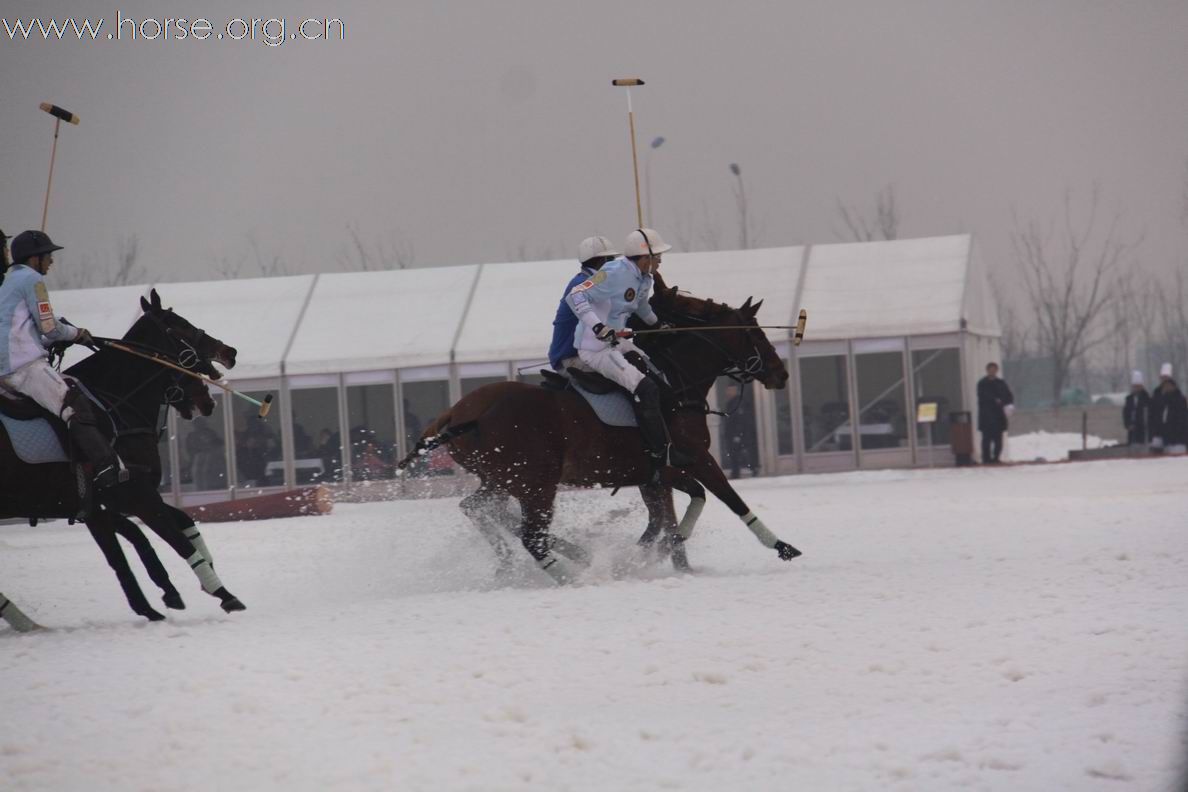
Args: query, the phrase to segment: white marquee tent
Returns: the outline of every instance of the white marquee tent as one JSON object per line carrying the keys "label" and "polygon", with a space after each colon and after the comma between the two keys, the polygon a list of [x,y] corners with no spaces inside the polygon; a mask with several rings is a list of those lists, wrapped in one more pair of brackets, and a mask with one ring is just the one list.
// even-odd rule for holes
{"label": "white marquee tent", "polygon": [[[235,399],[210,418],[186,424],[170,416],[168,488],[181,503],[211,500],[321,480],[352,482],[384,478],[425,424],[458,397],[490,381],[533,377],[544,361],[561,289],[577,267],[574,261],[544,261],[157,285],[164,303],[239,350],[238,365],[227,379],[248,393],[277,392],[278,403],[266,425],[252,419],[252,407]],[[951,463],[949,413],[975,410],[974,386],[984,364],[998,355],[999,328],[996,309],[970,235],[920,239],[665,255],[662,271],[669,285],[732,304],[762,297],[761,323],[791,325],[802,306],[810,313],[806,341],[795,349],[784,330],[769,333],[792,373],[787,390],[717,391],[718,407],[741,400],[742,408],[726,419],[716,443],[720,458],[766,474]],[[120,336],[139,315],[138,300],[151,286],[54,291],[57,313],[99,335]],[[939,422],[918,427],[916,404],[927,401],[939,404]]]}

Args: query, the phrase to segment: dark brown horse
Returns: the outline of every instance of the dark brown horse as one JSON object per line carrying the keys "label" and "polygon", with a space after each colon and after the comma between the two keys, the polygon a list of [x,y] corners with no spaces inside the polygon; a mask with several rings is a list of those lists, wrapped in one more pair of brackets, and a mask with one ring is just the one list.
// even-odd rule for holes
{"label": "dark brown horse", "polygon": [[[466,396],[433,422],[411,454],[398,465],[402,469],[430,450],[445,445],[455,461],[482,481],[479,490],[462,501],[461,507],[500,552],[496,536],[508,496],[519,501],[523,517],[519,535],[526,550],[560,583],[572,579],[572,572],[559,563],[549,531],[558,486],[641,487],[651,520],[641,542],[653,541],[662,529],[676,565],[684,566],[683,542],[689,538],[703,506],[705,488],[725,503],[767,548],[774,549],[782,560],[791,560],[801,553],[775,536],[737,494],[711,454],[706,397],[719,376],[730,376],[742,382],[758,381],[771,390],[785,387],[789,376],[777,352],[755,322],[762,301],[737,308],[667,290],[659,280],[651,305],[661,319],[684,331],[636,339],[668,380],[663,406],[673,445],[694,460],[682,468],[664,468],[660,486],[646,486],[650,472],[638,429],[604,426],[580,395],[512,382],[487,385]],[[672,504],[671,487],[686,493],[693,499],[679,525]],[[698,330],[710,326],[738,328],[718,331]]]}
{"label": "dark brown horse", "polygon": [[[188,410],[187,393],[204,415],[213,410],[213,401],[196,395],[189,376],[107,346],[67,370],[67,374],[77,379],[104,404],[97,424],[107,432],[132,474],[130,480],[94,494],[93,503],[80,494],[75,467],[64,462],[30,466],[17,458],[6,435],[0,436],[0,516],[72,518],[81,513],[119,576],[122,571],[109,553],[115,540],[112,532],[125,525],[116,518],[124,515],[137,516],[189,563],[205,592],[219,599],[225,611],[243,610],[243,605],[220,582],[203,540],[186,514],[164,503],[158,491],[161,472],[158,444],[160,406],[175,403]],[[154,289],[151,301],[141,300],[144,313],[124,337],[125,344],[212,377],[222,376],[213,365],[214,361],[229,368],[235,365],[236,350],[196,327],[170,309],[164,308]],[[141,594],[138,599],[125,588],[134,611],[153,619]]]}

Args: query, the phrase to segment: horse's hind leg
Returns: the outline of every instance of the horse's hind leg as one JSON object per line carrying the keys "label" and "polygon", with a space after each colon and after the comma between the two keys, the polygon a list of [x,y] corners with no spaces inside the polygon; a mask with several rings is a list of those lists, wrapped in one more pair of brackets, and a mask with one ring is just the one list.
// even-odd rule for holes
{"label": "horse's hind leg", "polygon": [[538,564],[545,571],[559,584],[572,582],[573,576],[566,563],[553,552],[549,529],[553,516],[553,506],[556,494],[556,483],[552,483],[516,496],[520,503],[523,516],[521,539],[522,543]]}
{"label": "horse's hind leg", "polygon": [[506,540],[503,527],[507,520],[508,495],[493,490],[484,483],[477,491],[462,499],[459,506],[493,548],[499,564],[498,573],[503,574],[509,572],[512,566],[512,548]]}
{"label": "horse's hind leg", "polygon": [[150,542],[139,527],[123,516],[111,514],[112,528],[133,546],[152,581],[161,589],[164,603],[170,609],[185,609],[185,604]]}
{"label": "horse's hind leg", "polygon": [[103,554],[110,568],[114,571],[131,609],[135,613],[152,621],[160,621],[166,618],[150,606],[137,581],[118,542],[109,514],[97,511],[86,524],[93,539]]}

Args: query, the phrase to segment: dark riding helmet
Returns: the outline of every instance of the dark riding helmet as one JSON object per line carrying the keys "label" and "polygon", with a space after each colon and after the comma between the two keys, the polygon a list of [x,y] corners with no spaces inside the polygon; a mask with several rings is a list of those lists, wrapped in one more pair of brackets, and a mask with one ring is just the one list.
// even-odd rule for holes
{"label": "dark riding helmet", "polygon": [[19,234],[12,240],[11,247],[12,260],[14,264],[20,264],[32,257],[42,255],[63,249],[63,247],[54,244],[46,233],[35,230],[28,230]]}

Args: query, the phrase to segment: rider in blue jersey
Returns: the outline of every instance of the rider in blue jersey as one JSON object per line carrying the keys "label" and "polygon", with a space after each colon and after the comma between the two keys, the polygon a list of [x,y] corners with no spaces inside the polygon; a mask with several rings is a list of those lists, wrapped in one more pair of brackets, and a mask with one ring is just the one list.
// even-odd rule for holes
{"label": "rider in blue jersey", "polygon": [[567,369],[573,366],[584,367],[579,358],[575,345],[575,336],[579,320],[565,299],[573,288],[589,279],[606,263],[619,255],[607,238],[602,236],[593,236],[582,241],[579,246],[579,261],[582,269],[570,279],[560,300],[553,323],[553,334],[548,356],[551,367],[562,375],[567,375]]}

